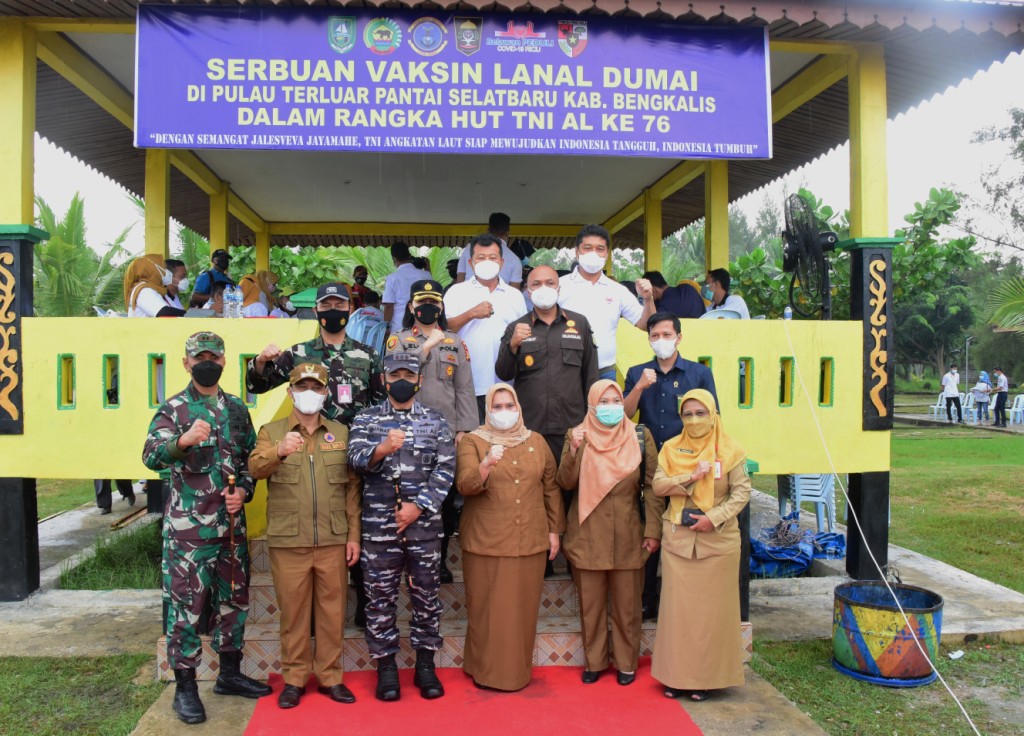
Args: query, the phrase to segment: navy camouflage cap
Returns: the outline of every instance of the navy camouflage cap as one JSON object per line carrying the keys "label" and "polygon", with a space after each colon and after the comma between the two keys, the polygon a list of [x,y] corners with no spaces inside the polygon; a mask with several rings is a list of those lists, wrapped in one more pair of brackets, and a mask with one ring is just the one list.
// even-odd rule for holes
{"label": "navy camouflage cap", "polygon": [[225,351],[224,341],[222,337],[210,331],[201,331],[191,335],[186,339],[185,348],[186,355],[189,357],[195,357],[204,351],[208,351],[214,353],[219,356],[223,355]]}
{"label": "navy camouflage cap", "polygon": [[300,363],[293,368],[289,375],[289,384],[293,385],[306,378],[311,378],[326,386],[328,385],[328,371],[323,365],[312,363]]}
{"label": "navy camouflage cap", "polygon": [[405,352],[394,352],[386,355],[383,359],[383,365],[384,373],[390,373],[402,368],[404,368],[418,374],[420,371],[420,363],[419,358],[416,354]]}

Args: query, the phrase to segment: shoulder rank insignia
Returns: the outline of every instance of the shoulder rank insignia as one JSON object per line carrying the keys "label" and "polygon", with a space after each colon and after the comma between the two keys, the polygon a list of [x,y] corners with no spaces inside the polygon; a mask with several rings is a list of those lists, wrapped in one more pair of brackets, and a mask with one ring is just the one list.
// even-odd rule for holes
{"label": "shoulder rank insignia", "polygon": [[398,343],[398,339],[397,335],[391,335],[388,339],[386,346],[387,351],[393,351],[397,347]]}

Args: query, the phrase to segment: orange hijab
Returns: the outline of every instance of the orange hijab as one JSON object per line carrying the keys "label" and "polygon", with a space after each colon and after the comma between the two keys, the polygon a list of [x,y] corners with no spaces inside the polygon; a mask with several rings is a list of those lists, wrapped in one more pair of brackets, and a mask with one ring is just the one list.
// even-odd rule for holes
{"label": "orange hijab", "polygon": [[[514,447],[526,441],[531,433],[525,426],[523,419],[521,406],[517,394],[511,385],[503,383],[497,383],[490,388],[486,395],[485,423],[470,433],[483,438],[489,445],[500,445],[506,447]],[[519,415],[517,423],[511,428],[507,430],[500,430],[491,425],[490,410],[494,394],[502,390],[509,392],[512,397]]]}
{"label": "orange hijab", "polygon": [[[712,464],[713,470],[693,484],[691,497],[698,508],[706,512],[714,506],[715,462],[720,462],[723,477],[746,459],[745,450],[739,443],[724,432],[721,416],[717,412],[714,397],[705,389],[694,389],[684,394],[680,403],[680,414],[684,403],[692,398],[699,401],[708,411],[713,420],[712,430],[702,437],[690,437],[687,433],[685,422],[682,433],[664,444],[659,454],[659,466],[669,476],[691,474],[697,469],[699,461],[703,460]],[[686,496],[671,496],[669,505],[670,521],[675,524],[681,523],[682,510],[686,500]]]}
{"label": "orange hijab", "polygon": [[140,293],[143,288],[151,288],[163,297],[167,292],[162,282],[163,274],[166,269],[164,259],[156,254],[147,254],[133,260],[126,270],[123,284],[125,308],[130,309],[135,307]]}
{"label": "orange hijab", "polygon": [[[586,433],[586,447],[580,462],[579,496],[578,503],[580,525],[608,494],[612,488],[636,470],[640,466],[641,454],[634,424],[625,418],[613,427],[606,426],[596,418],[595,413],[588,408],[582,426]],[[600,398],[608,388],[614,388],[619,398],[623,398],[622,390],[615,381],[604,379],[594,383],[588,391],[588,407],[596,407]]]}

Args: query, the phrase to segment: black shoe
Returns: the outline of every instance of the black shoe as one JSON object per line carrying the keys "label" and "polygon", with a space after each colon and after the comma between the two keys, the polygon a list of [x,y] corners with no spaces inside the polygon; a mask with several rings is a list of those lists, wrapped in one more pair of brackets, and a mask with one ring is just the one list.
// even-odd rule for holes
{"label": "black shoe", "polygon": [[356,627],[365,629],[366,625],[366,616],[365,609],[366,603],[365,599],[357,599],[353,623]]}
{"label": "black shoe", "polygon": [[388,655],[377,660],[377,683],[375,695],[378,700],[389,702],[398,701],[400,697],[400,686],[397,667],[395,660],[395,655]]}
{"label": "black shoe", "polygon": [[583,684],[593,684],[597,682],[600,678],[601,672],[596,671],[584,670],[582,674],[582,680]]}
{"label": "black shoe", "polygon": [[303,689],[293,685],[285,685],[284,689],[279,695],[278,700],[278,704],[281,709],[290,709],[299,705],[301,698],[304,693]]}
{"label": "black shoe", "polygon": [[665,687],[664,692],[664,696],[668,698],[678,698],[682,697],[688,693],[688,691],[680,689],[669,687]]}
{"label": "black shoe", "polygon": [[111,512],[111,508],[102,508],[102,506],[99,510],[99,515],[109,515]]}
{"label": "black shoe", "polygon": [[343,684],[338,684],[333,686],[325,687],[321,686],[317,688],[319,692],[328,696],[333,701],[345,704],[350,704],[355,702],[356,698],[349,688]]}
{"label": "black shoe", "polygon": [[454,581],[453,574],[446,565],[442,564],[440,568],[439,576],[441,584],[448,583],[453,583]]}
{"label": "black shoe", "polygon": [[436,675],[433,650],[417,650],[414,680],[414,685],[419,688],[421,696],[425,699],[436,699],[442,697],[445,693],[443,686]]}
{"label": "black shoe", "polygon": [[551,560],[546,561],[544,576],[545,579],[553,577],[556,574]]}
{"label": "black shoe", "polygon": [[642,609],[642,620],[645,621],[657,620],[658,616],[658,606],[653,607],[649,608],[646,607]]}
{"label": "black shoe", "polygon": [[224,695],[232,695],[255,699],[271,694],[272,688],[241,673],[242,652],[220,652],[220,670],[214,688],[214,693]]}
{"label": "black shoe", "polygon": [[617,673],[617,683],[621,686],[627,686],[631,684],[635,681],[636,677],[635,671],[630,673],[625,673],[621,671]]}
{"label": "black shoe", "polygon": [[136,504],[136,496],[133,489],[130,489],[124,497],[126,499],[129,506],[132,507]]}
{"label": "black shoe", "polygon": [[199,697],[196,679],[196,670],[192,668],[174,670],[176,689],[172,707],[177,714],[180,720],[188,724],[196,724],[204,722],[206,718],[205,709]]}

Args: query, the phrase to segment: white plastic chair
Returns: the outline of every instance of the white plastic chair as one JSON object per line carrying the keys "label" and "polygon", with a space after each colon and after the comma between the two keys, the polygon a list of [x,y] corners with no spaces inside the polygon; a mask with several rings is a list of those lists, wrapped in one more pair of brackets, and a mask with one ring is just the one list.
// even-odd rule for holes
{"label": "white plastic chair", "polygon": [[962,414],[964,421],[974,424],[978,422],[977,411],[975,405],[975,398],[973,392],[967,392],[966,397],[962,404]]}
{"label": "white plastic chair", "polygon": [[786,513],[786,503],[790,504],[790,510],[800,509],[801,503],[806,501],[814,503],[818,531],[824,531],[824,517],[826,512],[828,517],[828,532],[834,532],[836,528],[835,489],[835,476],[831,474],[799,474],[788,476],[789,484],[789,490],[785,497],[781,495],[778,500],[780,517],[784,517]]}
{"label": "white plastic chair", "polygon": [[741,319],[742,317],[738,311],[730,309],[723,308],[721,309],[717,309],[704,313],[699,319]]}
{"label": "white plastic chair", "polygon": [[941,392],[938,396],[935,404],[928,407],[928,416],[931,417],[941,418],[945,410],[945,403],[943,394]]}
{"label": "white plastic chair", "polygon": [[1008,410],[1008,424],[1024,424],[1024,394],[1020,394],[1015,397],[1012,405]]}

